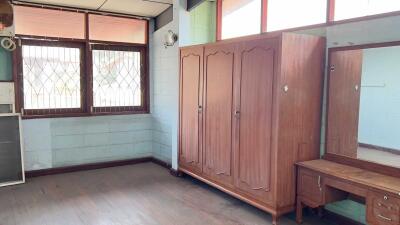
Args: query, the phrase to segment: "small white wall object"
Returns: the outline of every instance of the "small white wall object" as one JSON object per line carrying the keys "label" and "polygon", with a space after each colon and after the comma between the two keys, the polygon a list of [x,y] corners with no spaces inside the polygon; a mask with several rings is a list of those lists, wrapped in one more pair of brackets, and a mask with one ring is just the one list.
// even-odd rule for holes
{"label": "small white wall object", "polygon": [[12,82],[0,82],[0,105],[10,105],[11,112],[15,112],[15,98],[14,83]]}

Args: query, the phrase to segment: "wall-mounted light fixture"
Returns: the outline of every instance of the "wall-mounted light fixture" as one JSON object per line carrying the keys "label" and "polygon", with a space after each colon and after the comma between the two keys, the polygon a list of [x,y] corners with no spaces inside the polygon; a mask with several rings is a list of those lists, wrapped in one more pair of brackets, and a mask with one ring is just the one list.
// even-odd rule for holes
{"label": "wall-mounted light fixture", "polygon": [[168,46],[172,46],[176,43],[178,39],[178,35],[173,32],[172,30],[167,30],[169,31],[165,34],[164,39],[164,45],[166,49]]}

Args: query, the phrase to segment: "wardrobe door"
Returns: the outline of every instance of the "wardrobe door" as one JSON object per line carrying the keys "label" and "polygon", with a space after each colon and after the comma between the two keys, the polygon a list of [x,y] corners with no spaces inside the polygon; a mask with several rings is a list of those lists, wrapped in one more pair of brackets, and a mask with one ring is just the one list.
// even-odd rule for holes
{"label": "wardrobe door", "polygon": [[204,174],[215,181],[223,184],[233,186],[233,165],[232,142],[232,116],[233,98],[232,94],[233,88],[233,81],[235,50],[235,45],[230,44],[228,45],[206,47],[204,57],[204,74],[205,78],[204,87],[204,138],[203,169]]}
{"label": "wardrobe door", "polygon": [[180,145],[179,166],[197,172],[202,172],[202,148],[201,143],[202,115],[202,91],[203,69],[203,47],[196,47],[194,48],[186,48],[181,50],[180,75]]}
{"label": "wardrobe door", "polygon": [[237,188],[260,201],[270,202],[272,198],[271,183],[271,142],[273,91],[273,83],[275,70],[274,65],[276,61],[276,46],[278,46],[277,40],[273,39],[271,40],[259,40],[245,43],[240,50],[239,74],[240,88],[235,115],[236,126],[235,131],[235,135],[237,142],[235,152],[235,165],[236,171],[235,184]]}
{"label": "wardrobe door", "polygon": [[352,50],[350,51],[335,51],[330,54],[330,65],[331,67],[329,75],[329,95],[328,104],[327,149],[327,153],[338,154],[354,158],[357,157],[358,139],[358,124],[360,100],[361,75],[362,71],[362,50]]}

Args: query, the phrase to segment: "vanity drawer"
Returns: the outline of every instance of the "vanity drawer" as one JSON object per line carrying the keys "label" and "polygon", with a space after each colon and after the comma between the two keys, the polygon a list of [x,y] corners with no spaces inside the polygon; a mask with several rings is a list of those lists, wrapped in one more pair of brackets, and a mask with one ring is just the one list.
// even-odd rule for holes
{"label": "vanity drawer", "polygon": [[370,225],[400,225],[400,199],[393,196],[377,192],[369,192],[367,199],[367,219]]}
{"label": "vanity drawer", "polygon": [[322,185],[321,187],[322,180],[321,176],[317,173],[308,169],[300,168],[298,172],[298,188],[297,192],[300,197],[306,202],[312,207],[317,207],[323,204]]}

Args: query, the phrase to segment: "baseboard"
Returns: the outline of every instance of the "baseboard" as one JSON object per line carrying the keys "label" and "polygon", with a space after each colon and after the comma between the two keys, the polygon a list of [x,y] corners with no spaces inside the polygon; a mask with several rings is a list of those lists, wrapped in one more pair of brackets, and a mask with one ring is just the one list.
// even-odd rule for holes
{"label": "baseboard", "polygon": [[365,224],[358,222],[343,216],[335,213],[328,210],[324,210],[323,216],[325,220],[327,220],[339,225],[365,225]]}
{"label": "baseboard", "polygon": [[28,171],[25,172],[25,177],[30,178],[42,176],[59,174],[90,170],[100,169],[120,166],[131,165],[148,162],[152,162],[165,168],[169,169],[171,168],[170,164],[161,160],[151,157],[142,157],[144,158],[139,158],[124,160],[122,160],[103,162],[86,164],[70,166],[54,168],[45,169]]}
{"label": "baseboard", "polygon": [[158,159],[154,157],[152,157],[151,161],[154,163],[159,165],[169,170],[170,168],[171,170],[171,164],[162,160]]}
{"label": "baseboard", "polygon": [[392,154],[399,155],[400,155],[400,150],[398,149],[391,148],[379,146],[377,145],[368,144],[364,143],[359,143],[359,146],[364,148],[373,149],[379,151],[387,152]]}
{"label": "baseboard", "polygon": [[171,167],[170,169],[169,167],[170,173],[170,174],[176,177],[182,177],[183,175],[183,173]]}

